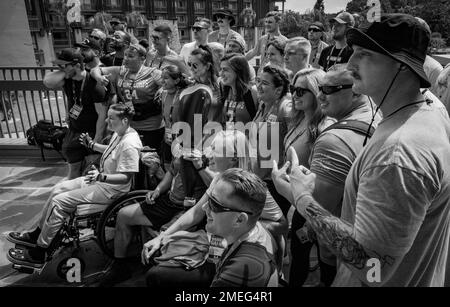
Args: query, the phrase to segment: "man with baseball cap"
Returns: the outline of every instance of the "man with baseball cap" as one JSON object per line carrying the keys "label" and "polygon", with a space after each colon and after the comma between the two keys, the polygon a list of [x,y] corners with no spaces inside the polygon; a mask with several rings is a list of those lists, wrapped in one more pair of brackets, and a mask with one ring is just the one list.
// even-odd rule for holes
{"label": "man with baseball cap", "polygon": [[113,33],[117,31],[121,31],[126,32],[126,23],[122,21],[121,21],[117,18],[112,18],[110,22],[109,22],[111,27],[113,31],[112,31]]}
{"label": "man with baseball cap", "polygon": [[209,34],[211,27],[211,21],[206,18],[198,18],[192,27],[194,34],[194,41],[190,43],[185,44],[180,51],[180,55],[184,60],[187,65],[188,59],[192,52],[200,46],[207,46],[209,39]]}
{"label": "man with baseball cap", "polygon": [[291,171],[289,177],[296,208],[309,222],[322,242],[330,248],[338,258],[338,270],[334,285],[341,286],[444,286],[449,244],[450,194],[450,122],[443,114],[422,96],[420,88],[428,88],[430,84],[426,77],[423,66],[430,37],[428,33],[413,16],[402,14],[387,14],[381,16],[381,20],[359,30],[351,28],[346,34],[349,43],[355,50],[348,64],[354,82],[353,91],[370,96],[384,116],[373,136],[355,160],[347,178],[345,185],[341,217],[335,217],[312,197],[316,176],[304,167],[299,166],[295,158],[291,159]]}
{"label": "man with baseball cap", "polygon": [[[231,29],[236,23],[235,17],[230,9],[223,8],[213,15],[213,21],[218,23],[219,30],[211,32],[209,36],[209,42],[217,42],[222,44],[226,49],[228,43],[232,36],[237,37],[243,37],[239,33]],[[245,44],[244,48],[245,50]],[[245,39],[244,42],[245,43]]]}
{"label": "man with baseball cap", "polygon": [[56,89],[63,88],[67,98],[67,108],[66,113],[69,130],[63,142],[62,149],[62,153],[65,157],[69,166],[68,180],[80,177],[82,173],[82,165],[84,158],[91,153],[79,142],[79,138],[82,133],[88,133],[98,142],[102,141],[105,129],[106,107],[105,103],[108,99],[108,91],[102,86],[98,85],[96,81],[90,77],[85,68],[91,69],[99,65],[98,55],[100,51],[100,47],[96,41],[87,40],[82,43],[76,45],[82,51],[72,48],[63,49],[57,56],[57,58],[53,63],[59,66],[60,70],[46,74],[43,81],[45,86],[50,89]]}
{"label": "man with baseball cap", "polygon": [[311,44],[311,51],[309,64],[315,68],[320,68],[320,65],[318,64],[320,56],[322,52],[329,45],[322,41],[325,29],[322,23],[317,21],[311,24],[308,29],[308,38]]}
{"label": "man with baseball cap", "polygon": [[323,70],[328,71],[329,68],[335,65],[347,63],[349,59],[353,52],[352,48],[347,45],[346,37],[345,34],[347,30],[355,26],[355,21],[353,15],[347,12],[342,12],[334,18],[330,20],[332,27],[332,34],[335,44],[326,48],[321,52],[318,62],[318,64]]}

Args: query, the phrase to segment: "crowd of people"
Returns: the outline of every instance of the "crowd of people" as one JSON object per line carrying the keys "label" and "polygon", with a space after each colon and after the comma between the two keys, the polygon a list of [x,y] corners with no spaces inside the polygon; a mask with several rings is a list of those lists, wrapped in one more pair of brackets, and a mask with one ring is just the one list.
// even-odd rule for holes
{"label": "crowd of people", "polygon": [[[45,76],[44,84],[51,89],[63,87],[68,100],[68,132],[62,150],[69,164],[68,180],[57,185],[46,203],[39,225],[30,232],[8,234],[8,239],[28,248],[12,248],[7,255],[11,261],[43,267],[49,249],[63,222],[82,203],[107,204],[118,194],[130,191],[132,184],[142,183],[140,150],[144,145],[153,148],[158,155],[155,174],[162,173],[147,195],[146,202],[122,208],[117,215],[114,242],[114,265],[101,281],[101,286],[112,286],[132,277],[127,252],[136,225],[160,230],[165,224],[168,228],[143,245],[141,256],[143,265],[151,265],[146,276],[147,286],[277,287],[286,276],[281,271],[289,263],[287,283],[290,287],[303,287],[310,271],[310,253],[313,246],[317,246],[321,286],[443,286],[447,281],[450,209],[450,147],[449,90],[442,90],[445,70],[427,54],[431,33],[425,21],[406,14],[386,14],[377,22],[356,28],[353,16],[345,11],[330,20],[333,44],[328,46],[322,39],[325,28],[319,21],[310,24],[307,37],[288,38],[280,30],[281,13],[269,12],[265,18],[265,33],[249,52],[244,37],[231,29],[237,20],[230,10],[223,9],[213,16],[220,29],[211,33],[212,22],[204,17],[193,24],[194,41],[183,46],[179,55],[170,49],[171,27],[163,25],[156,27],[151,35],[152,48],[145,42],[137,43],[123,28],[117,28],[109,42],[101,30],[94,30],[86,41],[59,53],[55,63],[61,69]],[[99,152],[99,167],[92,166],[83,177],[83,160],[94,152]],[[186,254],[171,257],[170,248],[178,239],[178,252],[190,247]],[[255,69],[248,62],[258,55],[262,64]],[[370,275],[374,258],[380,274]]]}

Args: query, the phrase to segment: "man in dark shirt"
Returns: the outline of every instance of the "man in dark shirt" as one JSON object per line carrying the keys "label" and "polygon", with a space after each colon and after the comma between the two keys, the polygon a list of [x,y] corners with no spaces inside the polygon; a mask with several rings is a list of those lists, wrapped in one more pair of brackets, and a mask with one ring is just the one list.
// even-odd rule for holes
{"label": "man in dark shirt", "polygon": [[116,66],[122,66],[124,57],[124,53],[131,43],[132,38],[128,33],[121,31],[115,31],[112,38],[111,48],[116,51],[107,54],[99,60],[107,67]]}
{"label": "man in dark shirt", "polygon": [[[98,54],[99,50],[96,50],[92,42],[81,44],[83,51],[81,52],[72,48],[63,49],[58,55],[57,60],[53,62],[60,67],[60,70],[47,74],[44,79],[45,86],[51,89],[58,89],[63,88],[67,98],[66,122],[68,122],[69,130],[63,142],[62,151],[69,165],[69,170],[68,179],[70,180],[81,176],[82,172],[82,163],[85,157],[90,154],[88,150],[80,144],[79,137],[81,133],[89,133],[98,143],[102,140],[105,128],[104,122],[106,117],[106,103],[108,90],[96,82],[85,69],[85,66],[91,69],[99,64]],[[82,52],[87,57],[83,57]]]}
{"label": "man in dark shirt", "polygon": [[345,33],[346,33],[347,29],[354,27],[355,22],[354,18],[351,14],[346,12],[342,12],[330,21],[332,25],[332,33],[335,44],[324,49],[323,50],[320,56],[318,64],[323,70],[328,71],[332,67],[336,65],[341,64],[347,63],[353,52],[352,48],[347,45]]}

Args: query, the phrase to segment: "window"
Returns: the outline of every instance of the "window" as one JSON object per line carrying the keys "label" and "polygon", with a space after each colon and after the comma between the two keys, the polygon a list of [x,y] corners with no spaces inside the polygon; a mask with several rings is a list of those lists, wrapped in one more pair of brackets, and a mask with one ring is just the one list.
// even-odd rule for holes
{"label": "window", "polygon": [[122,0],[106,0],[106,6],[112,9],[121,9],[122,5]]}
{"label": "window", "polygon": [[81,3],[81,9],[84,10],[94,10],[95,8],[92,0],[82,0],[80,1]]}
{"label": "window", "polygon": [[144,0],[131,0],[131,4],[133,9],[136,10],[145,10],[145,4]]}
{"label": "window", "polygon": [[185,10],[187,9],[187,2],[184,0],[177,0],[179,1],[175,1],[175,5],[176,9]]}
{"label": "window", "polygon": [[237,10],[237,1],[229,1],[229,9],[234,10],[234,11]]}
{"label": "window", "polygon": [[252,8],[252,3],[250,1],[246,2],[248,1],[244,2],[245,9],[246,8]]}
{"label": "window", "polygon": [[185,15],[177,15],[178,24],[179,23],[183,23],[183,24],[187,23],[187,16]]}
{"label": "window", "polygon": [[37,11],[35,5],[35,1],[30,0],[26,0],[25,2],[27,13],[28,15],[35,16],[37,15]]}
{"label": "window", "polygon": [[157,19],[160,20],[167,20],[167,15],[165,14],[161,14],[157,16]]}
{"label": "window", "polygon": [[196,13],[199,10],[203,10],[204,12],[205,8],[205,2],[203,1],[195,1],[194,4],[194,9]]}
{"label": "window", "polygon": [[158,9],[165,9],[167,8],[167,4],[166,0],[157,0],[159,1],[155,1],[155,8]]}
{"label": "window", "polygon": [[214,1],[212,4],[212,8],[216,10],[217,10],[223,7],[223,5],[221,1]]}

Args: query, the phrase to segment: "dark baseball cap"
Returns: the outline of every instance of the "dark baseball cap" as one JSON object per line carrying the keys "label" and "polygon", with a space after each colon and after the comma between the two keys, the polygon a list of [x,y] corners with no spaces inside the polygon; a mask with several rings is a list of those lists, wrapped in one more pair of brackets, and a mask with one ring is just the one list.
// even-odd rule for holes
{"label": "dark baseball cap", "polygon": [[355,19],[354,19],[353,15],[347,12],[340,12],[336,17],[331,19],[331,20],[340,24],[346,24],[352,27],[354,27],[355,23]]}
{"label": "dark baseball cap", "polygon": [[79,63],[83,63],[83,59],[84,59],[80,51],[77,50],[73,48],[65,48],[58,52],[56,56],[56,61],[55,59],[52,63],[56,65],[63,65]]}
{"label": "dark baseball cap", "polygon": [[358,29],[352,28],[346,31],[347,41],[349,46],[356,45],[388,56],[410,68],[420,78],[421,88],[427,88],[431,86],[423,67],[430,40],[430,34],[426,28],[413,16],[406,14],[386,14],[381,16],[380,22],[376,22],[364,25]]}
{"label": "dark baseball cap", "polygon": [[73,46],[87,49],[97,50],[95,51],[101,51],[102,49],[102,48],[99,42],[95,40],[89,39],[85,39],[84,41],[80,43],[77,43]]}
{"label": "dark baseball cap", "polygon": [[216,12],[213,16],[213,20],[216,22],[219,16],[223,16],[227,17],[231,20],[230,25],[231,26],[235,25],[236,21],[236,19],[233,13],[230,9],[225,8],[221,8],[220,10]]}

